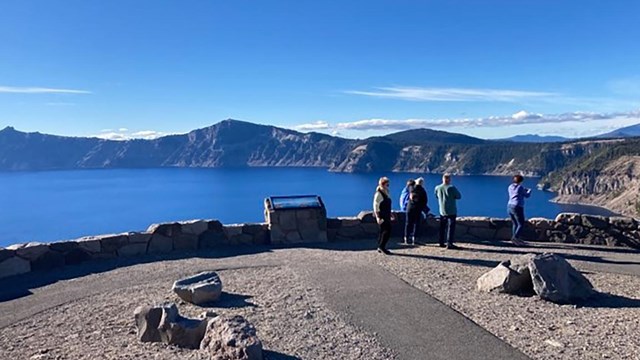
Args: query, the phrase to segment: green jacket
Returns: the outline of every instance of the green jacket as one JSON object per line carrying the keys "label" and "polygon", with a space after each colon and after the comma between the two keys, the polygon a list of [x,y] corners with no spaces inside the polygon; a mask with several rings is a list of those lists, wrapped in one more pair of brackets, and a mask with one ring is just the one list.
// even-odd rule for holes
{"label": "green jacket", "polygon": [[451,215],[457,215],[457,210],[456,201],[461,199],[461,194],[454,185],[449,185],[441,184],[435,187],[435,195],[438,199],[440,215],[446,216]]}

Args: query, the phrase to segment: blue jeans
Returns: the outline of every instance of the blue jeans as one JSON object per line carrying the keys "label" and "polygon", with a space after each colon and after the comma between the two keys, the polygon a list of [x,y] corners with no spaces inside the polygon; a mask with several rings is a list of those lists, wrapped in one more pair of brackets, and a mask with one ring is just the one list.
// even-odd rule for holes
{"label": "blue jeans", "polygon": [[405,228],[404,237],[407,239],[415,238],[418,234],[418,230],[419,224],[421,220],[421,212],[417,210],[411,210],[406,213]]}
{"label": "blue jeans", "polygon": [[457,215],[440,215],[439,234],[439,244],[443,246],[446,238],[447,245],[453,245],[454,240],[455,236],[455,231],[456,221]]}
{"label": "blue jeans", "polygon": [[510,217],[512,221],[512,238],[516,238],[520,239],[522,231],[524,227],[525,222],[524,209],[522,206],[513,206],[509,205],[507,210]]}

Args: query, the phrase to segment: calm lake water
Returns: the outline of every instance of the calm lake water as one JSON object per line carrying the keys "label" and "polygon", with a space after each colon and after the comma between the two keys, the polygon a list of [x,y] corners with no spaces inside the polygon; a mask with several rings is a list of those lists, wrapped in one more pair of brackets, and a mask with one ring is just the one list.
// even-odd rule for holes
{"label": "calm lake water", "polygon": [[[419,174],[392,173],[384,174],[354,174],[332,173],[322,169],[296,168],[245,168],[241,169],[119,169],[0,173],[0,246],[31,241],[51,241],[75,238],[88,235],[144,230],[152,223],[204,218],[217,219],[224,223],[263,222],[263,199],[268,196],[318,194],[324,201],[329,216],[355,216],[360,210],[370,210],[374,190],[379,177],[386,174],[391,180],[391,188],[394,208],[398,208],[397,200],[407,178],[416,178]],[[463,195],[459,203],[459,215],[506,217],[507,188],[511,177],[485,176],[459,176],[452,179]],[[553,194],[535,190],[526,205],[525,216],[554,218],[558,213],[567,211],[597,214],[610,214],[606,210],[594,207],[562,205],[549,202]],[[437,204],[434,200],[433,187],[441,181],[439,175],[423,175],[429,197],[429,206],[437,212]],[[529,177],[524,184],[534,189],[538,179]]]}

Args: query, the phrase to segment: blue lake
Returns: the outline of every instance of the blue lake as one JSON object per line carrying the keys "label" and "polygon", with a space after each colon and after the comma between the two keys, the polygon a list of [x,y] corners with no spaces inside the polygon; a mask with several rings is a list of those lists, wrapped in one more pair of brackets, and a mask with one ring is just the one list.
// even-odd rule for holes
{"label": "blue lake", "polygon": [[[0,246],[31,241],[51,241],[76,238],[87,235],[143,230],[153,223],[203,218],[217,219],[224,223],[263,222],[263,199],[275,195],[297,195],[316,194],[322,197],[329,216],[355,216],[360,210],[370,210],[377,179],[383,175],[390,177],[394,208],[398,208],[398,197],[407,179],[420,174],[393,173],[383,174],[354,174],[332,173],[322,169],[295,168],[190,169],[124,169],[24,172],[0,172]],[[458,176],[452,179],[463,195],[459,203],[459,215],[506,217],[507,188],[511,177],[487,176]],[[554,218],[558,213],[567,211],[597,214],[611,214],[606,210],[595,207],[556,204],[549,202],[554,194],[535,190],[526,205],[526,216]],[[439,175],[423,175],[429,197],[429,206],[437,212],[437,205],[433,196],[433,187],[441,181]],[[529,177],[524,184],[534,189],[538,179]]]}

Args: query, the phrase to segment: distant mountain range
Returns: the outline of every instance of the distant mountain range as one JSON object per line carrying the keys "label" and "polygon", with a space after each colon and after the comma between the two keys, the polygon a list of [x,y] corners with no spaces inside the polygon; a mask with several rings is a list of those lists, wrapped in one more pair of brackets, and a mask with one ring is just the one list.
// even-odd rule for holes
{"label": "distant mountain range", "polygon": [[563,142],[572,140],[573,139],[559,136],[543,136],[532,134],[527,134],[525,135],[519,135],[507,138],[501,139],[499,140],[502,141],[523,142],[528,143],[534,143],[555,142]]}
{"label": "distant mountain range", "polygon": [[28,170],[106,168],[193,167],[255,167],[272,166],[324,167],[331,171],[344,172],[403,171],[429,173],[451,172],[461,174],[510,174],[515,172],[543,175],[560,168],[602,147],[612,146],[610,141],[595,139],[561,143],[530,143],[507,141],[491,141],[454,133],[424,129],[409,130],[388,135],[360,140],[347,139],[316,133],[302,133],[292,130],[228,119],[206,128],[194,130],[186,134],[166,136],[153,140],[140,140],[114,141],[95,138],[66,137],[35,133],[24,133],[8,127],[0,131],[0,170]]}
{"label": "distant mountain range", "polygon": [[612,138],[631,137],[635,137],[640,136],[640,124],[633,125],[621,128],[608,133],[602,134],[596,137],[603,138]]}

